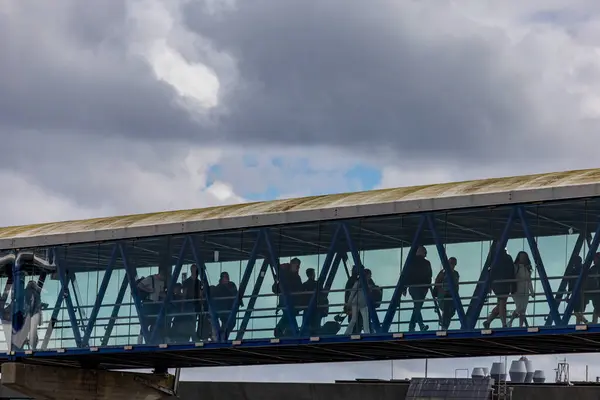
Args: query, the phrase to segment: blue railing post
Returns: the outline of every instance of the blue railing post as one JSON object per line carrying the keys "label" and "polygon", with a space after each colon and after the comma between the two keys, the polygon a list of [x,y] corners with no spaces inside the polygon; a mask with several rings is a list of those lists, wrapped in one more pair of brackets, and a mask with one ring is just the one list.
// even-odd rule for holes
{"label": "blue railing post", "polygon": [[405,287],[406,275],[407,267],[409,267],[413,261],[419,244],[420,237],[425,225],[425,216],[421,216],[419,223],[412,240],[410,248],[405,260],[396,285],[393,292],[388,309],[385,315],[381,330],[384,333],[389,332],[392,323],[397,310],[400,304],[401,297]]}
{"label": "blue railing post", "polygon": [[160,330],[159,327],[164,325],[162,320],[166,318],[167,309],[170,305],[173,297],[173,292],[181,271],[184,261],[185,252],[190,239],[187,235],[183,240],[179,253],[175,268],[168,283],[167,290],[165,294],[165,298],[163,300],[156,318],[156,322],[150,330],[150,343],[154,344],[156,339],[157,332]]}
{"label": "blue railing post", "polygon": [[110,259],[104,274],[96,299],[83,335],[82,344],[83,347],[89,346],[89,340],[91,335],[100,310],[111,278],[113,269],[116,262],[118,251],[118,247],[116,244],[113,248]]}
{"label": "blue railing post", "polygon": [[560,325],[561,320],[557,305],[555,301],[552,289],[537,245],[537,242],[531,231],[527,218],[522,206],[518,206],[517,211],[533,257],[541,281],[548,305],[550,309],[550,314],[556,325]]}
{"label": "blue railing post", "polygon": [[116,298],[110,318],[106,327],[105,333],[102,340],[101,345],[103,346],[107,346],[109,342],[112,332],[119,316],[120,308],[124,300],[127,289],[129,285],[127,275],[123,277],[122,283]]}
{"label": "blue railing post", "polygon": [[65,298],[64,300],[66,304],[66,306],[73,332],[75,341],[77,347],[81,347],[82,343],[77,318],[72,299],[69,287],[70,280],[68,276],[68,272],[66,270],[66,265],[64,265],[64,260],[60,259],[59,258],[56,253],[56,249],[54,249],[54,258],[62,290],[61,291]]}
{"label": "blue railing post", "polygon": [[[583,247],[585,240],[586,234],[580,233],[577,239],[573,249],[567,263],[564,274],[554,298],[554,300],[558,308],[568,287],[568,283],[573,278],[569,276],[569,272],[572,268],[575,257],[579,255]],[[545,326],[551,326],[553,322],[550,313],[546,318],[545,322]]]}
{"label": "blue railing post", "polygon": [[269,266],[269,261],[266,259],[264,259],[262,264],[256,281],[254,285],[253,290],[251,295],[239,328],[236,335],[236,340],[242,340],[244,336],[252,314],[254,310],[257,299],[260,293],[261,288]]}
{"label": "blue railing post", "polygon": [[323,287],[325,292],[328,294],[332,287],[340,265],[345,258],[347,261],[347,254],[344,252],[339,252],[339,250],[336,254],[334,259],[332,263],[331,269],[327,277]]}
{"label": "blue railing post", "polygon": [[568,301],[561,321],[563,325],[568,325],[570,319],[575,305],[581,293],[582,287],[592,263],[594,260],[595,253],[596,253],[600,244],[600,221],[599,221],[591,243],[588,250],[586,257],[579,275],[576,281],[571,297]]}
{"label": "blue railing post", "polygon": [[433,236],[439,257],[445,273],[446,282],[448,286],[458,317],[462,329],[466,329],[467,323],[465,312],[459,295],[457,290],[458,286],[458,282],[454,282],[454,275],[449,262],[444,245],[435,226],[433,219],[429,213],[427,217],[428,226]]}
{"label": "blue railing post", "polygon": [[319,278],[315,289],[311,296],[307,309],[303,313],[302,325],[300,329],[300,336],[304,336],[310,325],[312,315],[317,307],[319,294],[323,291],[323,286],[332,264],[336,253],[336,249],[338,245],[338,240],[342,226],[338,225],[335,230],[319,275]]}
{"label": "blue railing post", "polygon": [[495,245],[495,249],[491,247],[490,251],[493,251],[493,257],[488,269],[483,267],[480,278],[474,292],[471,305],[469,308],[472,312],[469,316],[467,313],[468,321],[468,329],[474,329],[482,309],[491,284],[491,273],[497,264],[501,253],[503,252],[507,244],[509,237],[511,228],[515,217],[516,211],[514,207],[512,207],[508,219],[500,238]]}
{"label": "blue railing post", "polygon": [[348,246],[354,263],[358,271],[358,276],[365,298],[366,298],[369,311],[370,321],[370,326],[374,329],[370,330],[374,333],[379,333],[381,328],[379,319],[376,308],[375,308],[370,294],[369,287],[364,271],[364,266],[361,261],[360,254],[353,241],[349,229],[345,223],[341,223],[342,229],[344,230],[347,246]]}
{"label": "blue railing post", "polygon": [[210,319],[213,329],[215,336],[215,340],[219,341],[221,337],[219,321],[216,310],[212,301],[210,290],[210,286],[207,275],[206,270],[206,266],[203,258],[201,253],[197,249],[196,243],[193,237],[190,237],[190,244],[193,256],[199,271],[200,277],[202,283],[204,288],[203,292],[208,306]]}
{"label": "blue railing post", "polygon": [[146,344],[150,344],[150,335],[143,305],[140,299],[139,292],[136,282],[136,272],[134,267],[130,265],[125,247],[122,242],[118,244],[122,261],[126,271],[126,275],[134,305],[137,313],[143,339]]}
{"label": "blue railing post", "polygon": [[227,341],[229,334],[234,328],[238,312],[253,272],[256,262],[257,256],[262,240],[262,231],[259,230],[252,250],[243,274],[238,291],[238,294],[234,300],[231,311],[227,319],[226,328],[222,334],[222,341]]}

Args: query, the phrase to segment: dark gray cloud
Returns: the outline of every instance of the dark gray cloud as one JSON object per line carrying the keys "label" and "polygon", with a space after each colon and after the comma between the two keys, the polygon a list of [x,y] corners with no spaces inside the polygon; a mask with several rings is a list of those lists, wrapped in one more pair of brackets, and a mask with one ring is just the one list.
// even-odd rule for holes
{"label": "dark gray cloud", "polygon": [[149,66],[141,58],[129,54],[129,33],[131,21],[127,19],[125,1],[119,0],[108,2],[62,0],[47,4],[26,0],[10,1],[6,13],[0,12],[0,63],[0,128],[5,132],[32,130],[54,133],[71,132],[87,134],[156,138],[185,134],[191,137],[198,127],[191,121],[190,115],[175,103],[177,95],[171,87],[156,80]]}
{"label": "dark gray cloud", "polygon": [[[598,130],[599,63],[593,51],[570,36],[553,20],[536,25],[560,6],[528,3],[524,11],[503,4],[487,11],[501,22],[490,24],[479,2],[464,0],[459,9],[448,2],[346,1],[244,1],[116,0],[112,2],[65,0],[44,4],[31,0],[10,0],[0,14],[0,52],[0,135],[5,152],[0,160],[0,170],[8,170],[53,195],[65,197],[90,208],[117,213],[205,205],[198,199],[186,196],[203,190],[193,182],[205,182],[205,173],[214,163],[223,163],[220,176],[243,194],[294,195],[348,190],[346,171],[360,162],[397,167],[384,173],[384,185],[499,175],[595,165],[594,149],[587,143]],[[180,95],[181,90],[205,86],[198,69],[174,70],[182,63],[204,63],[219,81],[218,105],[211,109]],[[147,188],[149,193],[170,190],[186,194],[173,198],[149,195],[161,201],[144,203],[134,192]],[[244,152],[262,158],[258,166],[249,168],[243,164]],[[190,152],[205,148],[200,165],[188,165]],[[597,23],[579,29],[589,45]],[[177,66],[165,51],[167,47],[182,55]],[[273,156],[290,160],[283,168],[272,163]],[[179,87],[169,80],[169,74],[179,77]],[[588,21],[599,21],[591,11]],[[596,112],[584,114],[583,105]]]}
{"label": "dark gray cloud", "polygon": [[[13,6],[0,15],[0,36],[11,39],[0,41],[0,129],[10,136],[24,130],[115,136],[138,140],[179,140],[197,144],[258,146],[265,145],[327,145],[347,149],[360,158],[370,158],[379,151],[396,160],[435,159],[439,161],[458,160],[462,163],[510,163],[512,159],[527,157],[532,159],[565,158],[570,151],[586,151],[586,146],[571,139],[582,138],[597,127],[597,119],[579,116],[582,95],[544,77],[568,65],[554,66],[551,35],[529,35],[517,43],[509,38],[507,28],[483,25],[445,2],[349,1],[318,1],[272,0],[241,1],[216,13],[203,1],[179,2],[143,1],[85,2],[62,0],[46,6],[29,0],[10,2]],[[189,104],[184,108],[175,88],[157,79],[147,61],[134,49],[157,38],[164,27],[165,41],[181,52],[188,61],[202,62],[214,70],[221,83],[218,106],[210,110]],[[146,26],[131,15],[141,10],[156,21]],[[591,62],[581,71],[583,84],[595,65]],[[162,20],[165,11],[171,12],[172,20]],[[177,12],[179,3],[186,6]]]}
{"label": "dark gray cloud", "polygon": [[[546,66],[529,53],[527,40],[514,46],[504,30],[476,24],[443,3],[382,1],[367,3],[360,1],[307,2],[258,0],[251,2],[238,2],[236,11],[222,14],[218,19],[206,12],[200,4],[191,2],[184,13],[187,27],[212,40],[218,49],[231,52],[238,61],[243,85],[226,94],[224,101],[228,114],[220,120],[219,137],[250,142],[273,143],[326,144],[350,148],[359,153],[384,148],[397,157],[461,159],[465,162],[500,161],[526,156],[540,158],[560,155],[564,137],[561,124],[578,135],[587,128],[574,118],[578,98],[568,94],[565,88],[549,97],[545,91],[556,89],[541,79]],[[557,112],[557,118],[547,118],[549,112]]]}

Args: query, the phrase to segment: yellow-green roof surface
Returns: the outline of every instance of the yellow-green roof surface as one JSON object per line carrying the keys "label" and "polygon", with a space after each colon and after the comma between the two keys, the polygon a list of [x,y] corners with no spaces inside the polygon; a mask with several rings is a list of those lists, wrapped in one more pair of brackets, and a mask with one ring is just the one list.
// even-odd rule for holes
{"label": "yellow-green roof surface", "polygon": [[600,169],[583,170],[511,177],[486,179],[460,182],[375,190],[360,192],[317,196],[203,208],[178,211],[172,211],[113,217],[100,218],[0,228],[0,240],[38,237],[50,235],[72,235],[96,231],[119,230],[168,224],[248,217],[257,217],[282,213],[288,213],[377,204],[393,203],[416,200],[441,199],[447,197],[474,196],[483,194],[507,192],[532,189],[539,189],[577,185],[596,184],[600,183]]}

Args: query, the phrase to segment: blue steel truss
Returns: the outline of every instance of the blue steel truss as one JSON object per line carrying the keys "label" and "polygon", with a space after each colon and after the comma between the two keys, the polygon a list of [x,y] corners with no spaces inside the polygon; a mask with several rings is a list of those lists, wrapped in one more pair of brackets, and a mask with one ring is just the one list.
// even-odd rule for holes
{"label": "blue steel truss", "polygon": [[[359,248],[352,235],[351,224],[343,221],[337,224],[319,272],[317,284],[302,315],[302,322],[299,327],[296,318],[298,311],[285,279],[281,279],[279,255],[271,238],[272,232],[270,228],[259,228],[241,280],[238,295],[234,300],[225,325],[221,328],[209,288],[206,265],[199,250],[200,246],[193,235],[185,236],[162,303],[155,323],[150,330],[145,312],[137,289],[135,268],[128,261],[126,245],[122,242],[115,243],[87,323],[80,327],[70,285],[72,281],[65,257],[53,249],[49,254],[56,266],[62,295],[58,297],[50,321],[56,321],[59,311],[65,302],[76,347],[88,347],[111,277],[119,258],[126,272],[100,345],[108,346],[126,292],[129,287],[146,346],[159,343],[159,325],[166,315],[168,307],[173,298],[173,293],[188,251],[198,267],[214,335],[214,342],[220,343],[227,342],[235,324],[240,322],[234,339],[239,342],[243,339],[268,269],[272,270],[274,280],[278,285],[282,301],[281,308],[288,325],[290,337],[305,338],[308,334],[311,318],[318,309],[318,300],[321,293],[328,294],[341,264],[349,275],[347,261],[352,260],[368,302],[371,331],[374,335],[386,335],[389,331],[399,307],[401,297],[406,288],[406,269],[413,261],[423,233],[427,228],[432,236],[444,271],[452,300],[456,309],[461,331],[471,331],[475,329],[491,286],[492,272],[497,265],[501,254],[507,244],[512,226],[518,222],[522,229],[538,273],[549,309],[546,326],[566,326],[569,322],[576,299],[581,293],[583,283],[600,243],[600,222],[592,238],[589,232],[580,232],[572,252],[568,267],[587,242],[589,247],[583,266],[562,316],[558,308],[569,281],[565,276],[562,280],[557,293],[553,293],[534,234],[531,230],[527,214],[522,206],[514,206],[511,210],[501,235],[493,240],[479,279],[466,310],[453,282],[443,237],[436,227],[434,214],[421,215],[388,307],[381,322],[371,297]],[[23,328],[24,290],[24,278],[19,256],[13,268],[13,291],[12,328],[16,332]],[[237,319],[258,259],[263,259],[242,317]],[[38,284],[42,285],[46,277],[45,273],[40,276]]]}
{"label": "blue steel truss", "polygon": [[[577,239],[573,249],[569,258],[564,273],[557,291],[555,295],[555,302],[558,307],[562,301],[567,289],[569,281],[568,274],[572,267],[575,261],[575,257],[579,255],[584,245],[587,240],[588,246],[591,244],[591,235],[582,233],[580,233]],[[549,315],[546,319],[545,326],[552,326],[553,320]]]}
{"label": "blue steel truss", "polygon": [[584,280],[588,273],[600,244],[600,224],[599,222],[591,243],[581,270],[579,276],[578,276],[572,293],[562,317],[562,324],[567,325],[571,317],[576,299],[580,296]]}

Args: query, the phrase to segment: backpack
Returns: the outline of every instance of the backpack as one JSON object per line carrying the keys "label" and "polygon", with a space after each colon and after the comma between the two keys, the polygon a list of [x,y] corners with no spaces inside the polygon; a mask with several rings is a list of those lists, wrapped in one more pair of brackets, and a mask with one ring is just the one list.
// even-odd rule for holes
{"label": "backpack", "polygon": [[[138,290],[138,295],[141,302],[147,301],[150,296],[151,293],[146,291]],[[147,277],[142,277],[138,279],[137,279],[135,283],[136,283],[136,288],[139,288],[140,283]],[[154,276],[151,276],[152,286],[153,290],[154,288]]]}
{"label": "backpack", "polygon": [[374,308],[378,308],[381,307],[383,296],[382,290],[379,286],[375,285],[371,290],[371,296],[374,307]]}

